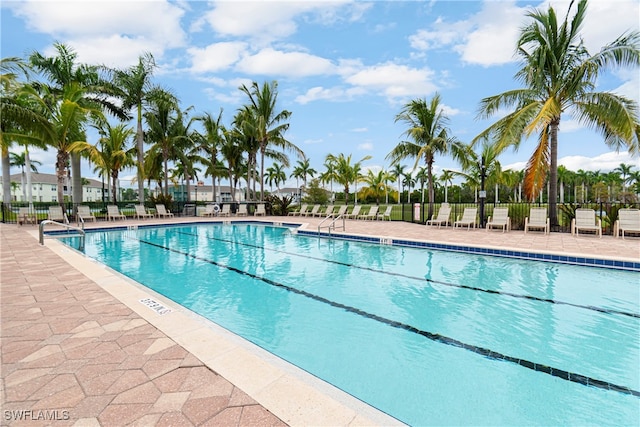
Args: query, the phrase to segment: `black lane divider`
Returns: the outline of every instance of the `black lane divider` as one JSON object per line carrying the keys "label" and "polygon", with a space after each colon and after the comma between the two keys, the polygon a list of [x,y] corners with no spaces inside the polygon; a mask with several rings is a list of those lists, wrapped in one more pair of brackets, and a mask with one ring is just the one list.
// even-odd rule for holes
{"label": "black lane divider", "polygon": [[279,250],[251,244],[225,239],[213,237],[201,236],[197,234],[178,231],[178,233],[192,236],[203,237],[210,240],[215,240],[254,248],[263,249],[275,252],[339,265],[378,273],[420,281],[424,281],[436,284],[493,294],[541,302],[545,302],[558,305],[565,305],[583,309],[590,310],[606,314],[616,314],[636,318],[640,318],[640,314],[617,310],[578,304],[539,297],[481,288],[471,286],[462,284],[457,284],[413,276],[401,273],[391,272],[353,264],[332,260]]}
{"label": "black lane divider", "polygon": [[314,300],[387,325],[399,329],[415,333],[436,342],[464,349],[475,353],[493,360],[510,362],[534,371],[548,374],[571,382],[640,397],[640,391],[593,378],[522,359],[506,355],[484,348],[468,344],[446,336],[418,329],[410,325],[382,317],[357,308],[336,302],[315,294],[289,286],[255,274],[202,257],[158,244],[133,238],[143,243],[214,265],[264,282],[268,284]]}

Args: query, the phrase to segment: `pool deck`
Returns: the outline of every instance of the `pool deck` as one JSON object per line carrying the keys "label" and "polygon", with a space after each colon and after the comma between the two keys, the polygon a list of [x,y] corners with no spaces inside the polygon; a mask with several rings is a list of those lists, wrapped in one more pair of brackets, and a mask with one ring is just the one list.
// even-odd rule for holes
{"label": "pool deck", "polygon": [[[2,425],[109,426],[132,425],[180,426],[201,425],[387,425],[400,424],[395,420],[138,284],[66,247],[55,239],[47,238],[43,247],[37,243],[37,227],[0,224],[1,383]],[[612,237],[574,236],[564,233],[508,232],[427,227],[411,223],[347,220],[345,233],[443,243],[640,262],[640,238],[616,239]],[[300,223],[304,229],[316,231],[321,218],[273,217],[233,218],[229,220]],[[199,218],[176,219],[87,223],[86,228],[159,223],[164,224],[218,220]],[[164,314],[140,302],[149,298],[168,311]]]}

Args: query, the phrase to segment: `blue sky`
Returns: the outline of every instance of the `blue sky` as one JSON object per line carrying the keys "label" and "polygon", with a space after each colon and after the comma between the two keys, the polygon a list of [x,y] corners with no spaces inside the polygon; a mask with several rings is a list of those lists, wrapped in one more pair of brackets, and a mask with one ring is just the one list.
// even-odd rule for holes
{"label": "blue sky", "polygon": [[[193,106],[197,114],[207,111],[215,114],[223,108],[223,122],[229,123],[238,108],[248,101],[238,88],[241,84],[277,80],[279,87],[278,107],[292,112],[287,138],[305,152],[315,170],[322,171],[326,154],[351,154],[354,161],[372,155],[362,166],[376,170],[390,168],[386,155],[403,137],[404,125],[393,120],[406,101],[440,93],[453,135],[468,142],[494,120],[475,120],[480,99],[519,87],[513,77],[519,66],[513,54],[518,31],[532,7],[546,9],[550,2],[528,1],[376,1],[372,2],[308,1],[207,2],[203,1],[1,1],[1,43],[2,57],[17,56],[25,57],[34,50],[53,55],[52,44],[56,41],[70,45],[77,53],[79,62],[124,67],[134,64],[142,51],[152,52],[158,64],[154,81],[177,92],[183,107]],[[611,152],[600,135],[581,126],[568,115],[563,118],[559,140],[559,161],[570,169],[609,171],[624,162],[640,168],[640,160],[625,153]],[[592,53],[627,30],[640,30],[640,1],[591,0],[582,35]],[[640,102],[640,78],[637,70],[617,70],[600,77],[597,89],[614,91]],[[523,168],[533,149],[533,141],[523,143],[517,152],[510,150],[499,157],[503,167]],[[55,152],[32,152],[32,157],[42,162],[41,172],[54,173]],[[450,157],[436,157],[436,174],[443,169],[460,169]],[[562,17],[569,3],[553,1],[552,5]],[[83,165],[83,176],[95,177],[90,166]],[[133,174],[124,172],[122,185]],[[402,162],[412,168],[413,160]]]}

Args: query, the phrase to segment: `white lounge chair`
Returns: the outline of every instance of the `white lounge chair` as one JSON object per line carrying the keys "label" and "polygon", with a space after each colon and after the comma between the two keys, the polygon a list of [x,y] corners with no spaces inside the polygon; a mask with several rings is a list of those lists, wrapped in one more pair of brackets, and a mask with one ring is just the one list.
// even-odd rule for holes
{"label": "white lounge chair", "polygon": [[134,218],[138,219],[153,218],[153,215],[148,213],[143,205],[135,205],[135,211]]}
{"label": "white lounge chair", "polygon": [[36,224],[37,222],[37,218],[35,214],[30,213],[30,211],[29,207],[20,207],[19,210],[17,220],[19,225],[33,223],[31,224]]}
{"label": "white lounge chair", "polygon": [[376,219],[378,212],[379,207],[376,204],[369,209],[368,213],[357,216],[359,217],[357,218],[365,220],[372,219]]}
{"label": "white lounge chair", "polygon": [[575,213],[575,217],[572,221],[572,225],[571,228],[572,232],[575,236],[579,235],[580,230],[587,231],[592,231],[601,238],[602,234],[601,219],[596,217],[595,211],[592,209],[576,209]]}
{"label": "white lounge chair", "polygon": [[92,222],[96,222],[96,217],[92,214],[89,206],[83,205],[78,205],[77,208],[77,216],[78,222],[77,220],[78,224],[80,221],[85,222],[91,221]]}
{"label": "white lounge chair", "polygon": [[266,216],[266,212],[265,205],[263,204],[258,204],[254,213],[254,216]]}
{"label": "white lounge chair", "polygon": [[334,207],[334,205],[328,205],[324,212],[317,211],[313,216],[316,216],[320,217],[325,216],[329,216],[332,214]]}
{"label": "white lounge chair", "polygon": [[529,229],[542,229],[544,232],[544,234],[549,234],[550,230],[549,221],[546,208],[540,208],[532,207],[530,210],[530,216],[525,218],[524,233],[526,234]]}
{"label": "white lounge chair", "polygon": [[461,218],[454,222],[453,226],[454,228],[458,227],[467,226],[468,230],[471,228],[475,228],[476,224],[477,208],[470,208],[466,207],[463,212],[462,218]]}
{"label": "white lounge chair", "polygon": [[378,213],[377,215],[377,219],[382,220],[390,220],[391,213],[393,208],[393,206],[389,205],[383,213]]}
{"label": "white lounge chair", "polygon": [[230,212],[231,205],[229,204],[224,204],[221,209],[219,213],[219,216],[223,216],[228,217],[231,215],[231,210]]}
{"label": "white lounge chair", "polygon": [[48,219],[54,221],[58,221],[58,222],[62,221],[63,223],[68,224],[69,222],[66,214],[63,210],[61,206],[57,205],[58,206],[49,206],[48,213]]}
{"label": "white lounge chair", "polygon": [[248,212],[247,205],[245,204],[239,204],[238,209],[236,213],[236,216],[248,216]]}
{"label": "white lounge chair", "polygon": [[431,219],[426,222],[426,225],[433,225],[431,226],[437,225],[439,229],[443,223],[446,227],[450,223],[450,219],[451,207],[448,205],[442,205],[439,210],[437,216],[434,214]]}
{"label": "white lounge chair", "polygon": [[490,229],[499,227],[502,228],[502,232],[509,232],[511,227],[510,220],[508,213],[508,208],[502,208],[496,207],[493,211],[493,215],[489,217],[486,226],[486,232]]}
{"label": "white lounge chair", "polygon": [[114,220],[114,221],[118,219],[126,220],[126,216],[121,213],[116,205],[108,205],[107,208],[107,218],[109,221]]}
{"label": "white lounge chair", "polygon": [[208,204],[207,206],[206,204],[204,211],[203,210],[200,214],[200,216],[206,217],[205,216],[213,217],[211,216],[216,216],[219,212],[220,209],[218,205],[214,204]]}
{"label": "white lounge chair", "polygon": [[301,213],[301,216],[315,216],[318,212],[320,208],[320,206],[321,205],[317,204],[313,206],[312,210],[304,213]]}
{"label": "white lounge chair", "polygon": [[615,222],[614,227],[614,235],[617,239],[621,233],[623,240],[625,237],[625,233],[640,233],[640,210],[638,209],[625,208],[618,211],[618,218]]}
{"label": "white lounge chair", "polygon": [[344,217],[347,211],[348,207],[348,205],[341,205],[336,213],[333,213],[332,216],[337,218],[338,217],[342,216]]}
{"label": "white lounge chair", "polygon": [[164,204],[156,204],[156,214],[158,218],[163,217],[172,217],[175,215],[168,210],[167,210]]}
{"label": "white lounge chair", "polygon": [[308,205],[306,204],[301,205],[301,206],[299,211],[293,211],[288,213],[288,216],[299,216],[303,215],[306,211],[308,207]]}
{"label": "white lounge chair", "polygon": [[345,214],[345,218],[350,219],[358,219],[356,218],[360,215],[361,205],[355,205],[351,213],[349,213]]}

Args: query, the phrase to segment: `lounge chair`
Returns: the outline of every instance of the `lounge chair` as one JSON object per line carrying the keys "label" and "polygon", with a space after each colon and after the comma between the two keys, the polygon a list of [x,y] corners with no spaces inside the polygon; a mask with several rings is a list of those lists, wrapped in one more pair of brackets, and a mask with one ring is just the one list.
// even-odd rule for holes
{"label": "lounge chair", "polygon": [[214,204],[209,204],[205,206],[205,210],[200,213],[200,216],[206,217],[207,216],[211,217],[215,216],[219,213],[220,209],[218,205]]}
{"label": "lounge chair", "polygon": [[362,219],[365,220],[372,219],[370,220],[376,219],[378,212],[379,207],[376,205],[372,206],[371,206],[368,212],[369,213],[363,214],[358,216],[358,219]]}
{"label": "lounge chair", "polygon": [[78,224],[81,220],[83,223],[89,221],[96,222],[96,217],[92,214],[89,206],[83,205],[78,205],[77,208],[77,216]]}
{"label": "lounge chair", "polygon": [[231,210],[230,212],[231,205],[229,204],[224,204],[222,207],[222,208],[219,213],[219,216],[223,216],[228,217],[231,215]]}
{"label": "lounge chair", "polygon": [[351,213],[349,213],[345,214],[345,218],[350,219],[358,219],[356,218],[360,215],[361,205],[355,205]]}
{"label": "lounge chair", "polygon": [[135,205],[135,211],[134,218],[138,219],[153,218],[153,215],[148,213],[143,205]]}
{"label": "lounge chair", "polygon": [[340,216],[344,217],[347,212],[348,205],[342,205],[338,210],[338,212],[334,212],[331,216],[338,218]]}
{"label": "lounge chair", "polygon": [[462,218],[461,218],[454,222],[453,226],[454,228],[458,227],[467,226],[468,230],[471,228],[475,228],[476,224],[477,208],[470,208],[466,207],[463,212]]}
{"label": "lounge chair", "polygon": [[327,216],[331,216],[332,213],[334,208],[334,205],[328,205],[324,212],[319,212],[321,211],[316,212],[313,216],[319,216],[317,217]]}
{"label": "lounge chair", "polygon": [[288,216],[299,216],[303,215],[306,211],[308,207],[308,205],[306,204],[301,205],[301,206],[299,211],[293,211],[288,213]]}
{"label": "lounge chair", "polygon": [[614,227],[614,235],[617,239],[620,234],[624,240],[625,233],[640,233],[640,209],[634,209],[627,208],[618,210],[618,218],[615,222]]}
{"label": "lounge chair", "polygon": [[236,216],[248,216],[248,212],[247,205],[245,204],[239,204],[238,209],[236,213]]}
{"label": "lounge chair", "polygon": [[308,216],[315,216],[318,212],[320,208],[320,206],[319,204],[315,204],[311,210],[312,211],[305,212],[303,215],[301,212],[301,216],[304,215],[305,217]]}
{"label": "lounge chair", "polygon": [[163,217],[172,217],[175,215],[168,210],[167,210],[164,204],[156,204],[156,214],[158,218]]}
{"label": "lounge chair", "polygon": [[571,229],[573,234],[577,237],[579,234],[580,230],[587,231],[592,231],[601,238],[602,234],[601,219],[596,217],[595,211],[592,209],[576,209],[575,213],[575,217],[572,221]]}
{"label": "lounge chair", "polygon": [[442,205],[439,210],[437,216],[434,214],[430,220],[427,220],[426,225],[433,225],[431,226],[437,225],[439,229],[443,223],[446,227],[450,223],[450,219],[451,207],[447,205]]}
{"label": "lounge chair", "polygon": [[490,229],[499,227],[502,228],[502,232],[509,232],[511,227],[510,220],[508,213],[508,208],[502,208],[496,207],[493,211],[493,215],[489,217],[486,226],[486,232]]}
{"label": "lounge chair", "polygon": [[265,205],[263,204],[258,204],[254,213],[254,216],[266,216],[266,212]]}
{"label": "lounge chair", "polygon": [[107,220],[109,221],[114,220],[114,221],[118,219],[126,220],[126,216],[121,213],[116,205],[108,205],[107,208]]}
{"label": "lounge chair", "polygon": [[63,223],[68,224],[69,222],[66,213],[64,212],[63,211],[62,207],[58,205],[59,206],[49,206],[48,213],[48,219],[54,221],[58,221],[58,222],[62,221]]}
{"label": "lounge chair", "polygon": [[35,224],[37,223],[37,219],[35,214],[30,213],[30,211],[29,207],[20,207],[19,210],[17,220],[19,225],[33,223],[31,224]]}
{"label": "lounge chair", "polygon": [[547,215],[547,208],[531,208],[529,217],[525,217],[524,231],[525,235],[530,228],[537,229],[542,229],[544,232],[544,234],[549,234],[550,230],[549,223],[549,219]]}
{"label": "lounge chair", "polygon": [[377,218],[377,219],[382,220],[389,220],[390,222],[390,217],[392,210],[393,206],[389,205],[391,206],[387,206],[386,210],[382,213],[378,213]]}

